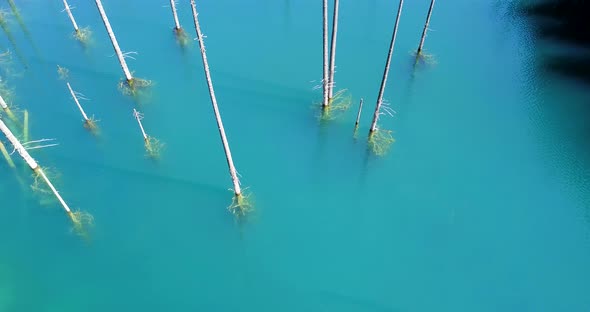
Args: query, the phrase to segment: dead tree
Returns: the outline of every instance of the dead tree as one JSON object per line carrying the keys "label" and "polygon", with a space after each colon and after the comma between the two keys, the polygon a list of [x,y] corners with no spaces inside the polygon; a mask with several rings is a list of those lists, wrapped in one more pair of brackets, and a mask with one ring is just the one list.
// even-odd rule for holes
{"label": "dead tree", "polygon": [[329,70],[328,64],[329,60],[328,39],[328,0],[323,0],[323,103],[322,105],[325,109],[329,104]]}
{"label": "dead tree", "polygon": [[101,0],[95,0],[98,9],[108,34],[116,54],[125,76],[126,80],[129,85],[132,85],[134,79],[128,67],[123,53],[120,48],[114,33],[102,4]]}
{"label": "dead tree", "polygon": [[73,15],[71,11],[71,8],[68,3],[67,0],[63,0],[64,6],[65,6],[65,10],[67,13],[73,25],[75,32],[77,33],[79,32],[79,28]]}
{"label": "dead tree", "polygon": [[220,135],[229,169],[230,175],[233,183],[235,196],[238,197],[241,195],[241,188],[237,173],[233,161],[228,141],[225,132],[220,113],[218,107],[207,59],[203,36],[198,20],[198,14],[196,8],[195,0],[191,0],[191,4],[194,23],[200,48],[203,64],[205,74],[211,100]]}
{"label": "dead tree", "polygon": [[388,53],[386,63],[378,96],[376,107],[374,112],[373,119],[370,130],[370,134],[377,130],[377,123],[380,115],[380,111],[383,100],[383,96],[389,72],[390,67],[391,59],[393,53],[400,17],[402,12],[403,4],[403,0],[400,0],[399,6],[395,23]]}
{"label": "dead tree", "polygon": [[420,55],[422,51],[425,39],[428,29],[430,21],[431,16],[435,2],[435,0],[431,0],[431,3],[428,12],[425,24],[421,38],[419,46],[417,50],[417,55]]}
{"label": "dead tree", "polygon": [[335,80],[334,82],[335,70],[336,48],[337,35],[338,21],[338,16],[339,0],[334,0],[334,12],[333,19],[332,32],[330,52],[330,69],[329,76],[330,74],[329,83],[329,101],[332,101],[334,92]]}

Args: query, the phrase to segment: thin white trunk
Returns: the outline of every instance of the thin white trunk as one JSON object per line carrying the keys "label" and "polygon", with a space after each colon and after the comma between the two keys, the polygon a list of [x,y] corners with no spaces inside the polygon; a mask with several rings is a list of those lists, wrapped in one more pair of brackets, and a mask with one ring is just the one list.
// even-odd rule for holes
{"label": "thin white trunk", "polygon": [[38,165],[28,152],[1,119],[0,121],[0,129],[11,143],[18,153],[25,161],[33,171],[40,175],[46,183],[58,200],[66,212],[71,216],[71,211],[69,207],[65,201],[47,177],[43,171]]}
{"label": "thin white trunk", "polygon": [[23,146],[19,141],[13,134],[11,131],[1,119],[0,122],[0,131],[3,132],[6,137],[11,143],[21,157],[22,157],[32,170],[36,170],[39,167],[35,160],[32,158]]}
{"label": "thin white trunk", "polygon": [[4,97],[0,96],[0,107],[5,110],[9,109],[8,108],[8,105],[7,104],[3,98]]}
{"label": "thin white trunk", "polygon": [[203,37],[198,20],[198,14],[196,8],[195,0],[191,0],[191,4],[193,17],[198,40],[199,42],[206,79],[214,112],[225,153],[230,173],[234,188],[234,192],[236,196],[241,195],[241,190],[237,172],[234,165],[228,141],[226,136],[221,117],[218,107],[210,74]]}
{"label": "thin white trunk", "polygon": [[65,8],[66,11],[71,21],[76,32],[80,31],[79,30],[78,26],[72,13],[69,5],[67,2],[67,0],[63,0],[63,1]]}
{"label": "thin white trunk", "polygon": [[328,60],[329,56],[328,43],[328,0],[323,0],[323,106],[326,107],[329,105],[329,85]]}
{"label": "thin white trunk", "polygon": [[108,34],[110,38],[116,54],[118,58],[126,79],[130,83],[133,79],[133,78],[129,70],[127,65],[123,54],[120,48],[105,11],[102,5],[101,0],[95,0],[98,9]]}
{"label": "thin white trunk", "polygon": [[371,127],[369,132],[371,133],[377,130],[377,123],[379,118],[381,105],[383,100],[383,96],[387,80],[390,67],[391,59],[393,53],[400,17],[402,12],[403,4],[403,0],[400,0],[399,6],[391,40],[385,67],[379,92],[376,106]]}
{"label": "thin white trunk", "polygon": [[70,215],[72,214],[72,213],[69,207],[65,201],[53,185],[40,167],[39,167],[34,171],[37,173],[41,176],[53,193],[61,204],[65,211]]}
{"label": "thin white trunk", "polygon": [[338,18],[339,0],[334,0],[334,8],[333,23],[332,32],[330,58],[330,69],[329,76],[330,74],[329,83],[329,100],[331,101],[333,97],[335,82],[334,78],[335,74],[335,68],[336,48],[337,34],[338,22]]}
{"label": "thin white trunk", "polygon": [[356,123],[355,121],[355,126],[358,126],[360,121],[363,105],[363,98],[360,99],[359,109],[357,114]]}
{"label": "thin white trunk", "polygon": [[175,28],[174,29],[178,31],[179,29],[180,31],[181,27],[179,23],[179,20],[177,15],[176,6],[175,0],[170,0],[170,3],[172,11],[175,24]]}
{"label": "thin white trunk", "polygon": [[427,16],[427,17],[423,31],[417,53],[418,56],[422,51],[425,39],[430,21],[431,16],[435,2],[435,0],[431,0],[431,2]]}
{"label": "thin white trunk", "polygon": [[75,93],[68,82],[67,81],[67,86],[70,92],[72,97],[77,105],[85,121],[88,122],[89,120],[78,99]]}
{"label": "thin white trunk", "polygon": [[133,114],[138,123],[143,136],[145,141],[148,141],[148,137],[146,133],[142,124],[140,115],[138,111],[134,109],[133,112]]}

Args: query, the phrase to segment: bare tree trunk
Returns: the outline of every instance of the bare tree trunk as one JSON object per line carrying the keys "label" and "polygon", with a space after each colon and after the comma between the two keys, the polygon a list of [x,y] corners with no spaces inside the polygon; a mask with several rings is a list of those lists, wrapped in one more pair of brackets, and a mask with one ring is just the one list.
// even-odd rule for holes
{"label": "bare tree trunk", "polygon": [[17,119],[15,115],[13,114],[5,100],[0,95],[0,107],[4,110],[6,114],[11,120],[16,121]]}
{"label": "bare tree trunk", "polygon": [[8,106],[4,99],[3,100],[2,96],[0,96],[0,107],[5,110],[8,110]]}
{"label": "bare tree trunk", "polygon": [[383,100],[383,96],[387,80],[390,67],[391,59],[393,53],[398,26],[400,17],[402,12],[403,4],[403,0],[400,0],[399,6],[391,40],[385,67],[379,92],[376,107],[374,113],[373,119],[370,130],[370,134],[377,130],[377,123],[379,118],[381,105]]}
{"label": "bare tree trunk", "polygon": [[329,52],[328,47],[328,0],[323,0],[323,107],[327,107],[329,104],[329,88],[328,57]]}
{"label": "bare tree trunk", "polygon": [[430,21],[431,16],[435,2],[435,0],[431,0],[431,2],[427,16],[427,17],[423,31],[420,42],[417,52],[417,55],[420,55],[422,51],[425,39]]}
{"label": "bare tree trunk", "polygon": [[174,30],[179,31],[181,30],[181,25],[180,27],[179,20],[177,14],[176,5],[175,0],[170,0],[170,3],[172,11],[175,24]]}
{"label": "bare tree trunk", "polygon": [[359,109],[357,115],[356,121],[355,123],[355,127],[359,127],[358,126],[360,122],[361,115],[363,106],[363,98],[360,99]]}
{"label": "bare tree trunk", "polygon": [[1,119],[0,121],[0,130],[12,144],[18,153],[25,161],[32,170],[40,175],[49,187],[58,200],[61,204],[65,211],[71,216],[72,212],[67,204],[39,166],[36,161],[32,158],[28,152],[13,134],[10,130]]}
{"label": "bare tree trunk", "polygon": [[204,69],[209,91],[212,104],[225,153],[230,173],[234,188],[234,192],[236,196],[241,196],[241,190],[239,181],[232,157],[228,141],[226,136],[221,117],[218,107],[209,69],[203,37],[198,20],[198,14],[196,8],[195,0],[191,0],[191,4],[193,17],[198,40],[199,42],[201,53]]}
{"label": "bare tree trunk", "polygon": [[98,9],[108,34],[110,38],[116,54],[118,58],[126,79],[128,83],[133,82],[133,77],[130,72],[127,65],[123,54],[120,48],[107,16],[100,0],[95,0]]}
{"label": "bare tree trunk", "polygon": [[76,32],[80,31],[79,30],[79,28],[76,22],[72,13],[69,5],[67,2],[67,0],[63,0],[63,1],[65,8],[66,11],[71,21]]}
{"label": "bare tree trunk", "polygon": [[339,0],[334,0],[334,12],[333,19],[332,36],[331,41],[330,62],[329,95],[329,101],[331,101],[333,97],[335,83],[334,79],[335,73],[335,68],[336,48],[337,34],[338,20],[338,16]]}
{"label": "bare tree trunk", "polygon": [[67,86],[70,92],[72,97],[77,105],[83,117],[83,118],[86,123],[90,122],[90,121],[82,107],[75,93],[68,82],[67,81]]}
{"label": "bare tree trunk", "polygon": [[139,112],[135,109],[133,110],[133,114],[138,123],[143,136],[144,140],[146,143],[146,145],[149,141],[148,135],[146,133],[142,124],[141,119]]}

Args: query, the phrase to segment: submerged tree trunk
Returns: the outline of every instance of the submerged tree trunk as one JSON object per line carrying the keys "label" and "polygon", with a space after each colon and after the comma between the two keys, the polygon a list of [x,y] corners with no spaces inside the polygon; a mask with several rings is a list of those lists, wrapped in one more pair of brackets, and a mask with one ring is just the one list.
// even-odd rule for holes
{"label": "submerged tree trunk", "polygon": [[63,0],[63,1],[65,8],[66,11],[73,25],[75,31],[78,32],[79,30],[79,28],[72,13],[69,5],[67,2],[67,0]]}
{"label": "submerged tree trunk", "polygon": [[0,121],[0,131],[3,132],[6,137],[11,143],[17,152],[34,172],[40,175],[56,197],[68,215],[72,218],[72,213],[69,207],[65,201],[58,192],[34,159],[30,155],[1,119]]}
{"label": "submerged tree trunk", "polygon": [[174,28],[177,32],[181,30],[181,25],[180,27],[178,16],[177,17],[176,5],[175,0],[170,0],[170,3],[173,15],[175,26]]}
{"label": "submerged tree trunk", "polygon": [[23,116],[24,114],[23,121],[23,138],[27,143],[29,140],[29,117],[28,110],[24,110]]}
{"label": "submerged tree trunk", "polygon": [[0,140],[0,151],[6,160],[8,164],[11,168],[15,168],[15,165],[11,157],[3,143]]}
{"label": "submerged tree trunk", "polygon": [[422,51],[425,39],[427,33],[430,20],[433,9],[435,2],[435,0],[431,0],[431,2],[427,16],[427,17],[423,31],[420,42],[417,52],[417,55],[420,55]]}
{"label": "submerged tree trunk", "polygon": [[374,112],[373,119],[370,130],[370,134],[377,130],[377,123],[379,118],[381,105],[383,100],[383,96],[387,80],[390,67],[391,59],[393,53],[398,26],[400,17],[402,12],[403,4],[403,0],[400,0],[399,6],[395,23],[388,53],[386,63],[378,96],[376,107]]}
{"label": "submerged tree trunk", "polygon": [[328,47],[328,0],[323,0],[323,103],[323,107],[327,107],[329,104],[329,89],[328,56],[329,52]]}
{"label": "submerged tree trunk", "polygon": [[334,8],[333,23],[332,32],[330,58],[330,63],[329,94],[329,101],[331,101],[333,97],[335,83],[334,79],[335,73],[335,68],[336,48],[337,34],[338,20],[338,16],[339,0],[334,0]]}
{"label": "submerged tree trunk", "polygon": [[241,196],[241,190],[237,172],[234,165],[228,141],[226,136],[218,106],[211,78],[203,37],[198,20],[198,14],[196,8],[195,0],[191,0],[191,4],[193,17],[198,40],[199,42],[206,79],[213,108],[225,154],[234,188],[234,192],[236,196]]}
{"label": "submerged tree trunk", "polygon": [[119,61],[124,73],[126,79],[129,84],[133,81],[133,77],[127,66],[124,56],[120,48],[107,16],[100,0],[95,0],[98,9],[109,36],[114,49]]}

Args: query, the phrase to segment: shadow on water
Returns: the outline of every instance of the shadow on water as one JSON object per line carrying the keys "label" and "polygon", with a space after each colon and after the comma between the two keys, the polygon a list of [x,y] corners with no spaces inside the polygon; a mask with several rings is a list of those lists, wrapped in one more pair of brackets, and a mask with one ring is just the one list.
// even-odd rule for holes
{"label": "shadow on water", "polygon": [[550,54],[544,65],[546,68],[553,72],[567,77],[574,78],[586,83],[590,83],[590,55],[586,49],[590,48],[590,20],[587,13],[590,9],[590,1],[572,0],[538,0],[524,5],[520,8],[521,12],[526,16],[530,17],[538,37],[549,42],[585,50],[581,51],[554,52]]}

